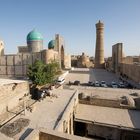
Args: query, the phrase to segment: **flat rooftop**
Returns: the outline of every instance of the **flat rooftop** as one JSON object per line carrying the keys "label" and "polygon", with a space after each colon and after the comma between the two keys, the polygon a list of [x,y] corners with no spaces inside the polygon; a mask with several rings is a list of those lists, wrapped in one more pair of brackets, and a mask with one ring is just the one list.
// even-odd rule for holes
{"label": "flat rooftop", "polygon": [[28,127],[34,128],[38,127],[42,127],[50,129],[53,129],[57,120],[59,116],[63,111],[68,103],[70,99],[73,95],[76,92],[72,90],[52,90],[53,94],[57,95],[58,98],[54,97],[52,99],[49,97],[48,97],[42,101],[37,103],[35,106],[36,107],[34,112],[33,113],[29,113],[24,117],[27,118],[31,121]]}
{"label": "flat rooftop", "polygon": [[118,99],[123,96],[132,96],[130,97],[135,98],[138,96],[134,96],[131,94],[136,93],[138,93],[139,97],[140,95],[140,90],[129,89],[117,88],[108,88],[96,87],[92,87],[76,86],[71,86],[71,88],[77,88],[79,91],[80,92],[84,93],[86,95],[93,96],[97,96],[98,98],[107,99]]}
{"label": "flat rooftop", "polygon": [[34,128],[32,129],[41,128],[54,129],[57,123],[60,118],[61,114],[67,106],[69,102],[73,96],[76,92],[75,90],[67,90],[60,89],[56,89],[52,90],[52,93],[58,97],[52,97],[52,98],[47,96],[44,100],[40,102],[36,102],[34,105],[34,111],[32,113],[28,111],[27,111],[25,116],[23,115],[16,117],[13,121],[19,118],[25,118],[30,120],[30,121],[29,125],[25,128],[24,129],[21,133],[16,135],[14,138],[20,137],[24,132],[28,128]]}
{"label": "flat rooftop", "polygon": [[104,125],[109,125],[119,127],[121,127],[133,129],[140,129],[140,120],[139,122],[140,115],[140,111],[124,109],[114,108],[107,107],[95,106],[91,105],[79,104],[76,111],[75,118],[76,121],[95,123],[98,123]]}
{"label": "flat rooftop", "polygon": [[17,83],[28,82],[24,80],[19,80],[7,79],[0,78],[0,86],[8,84]]}

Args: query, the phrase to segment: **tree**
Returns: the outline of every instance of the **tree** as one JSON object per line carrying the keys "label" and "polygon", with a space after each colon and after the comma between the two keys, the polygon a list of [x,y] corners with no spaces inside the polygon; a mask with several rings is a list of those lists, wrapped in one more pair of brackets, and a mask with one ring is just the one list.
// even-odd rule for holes
{"label": "tree", "polygon": [[37,85],[43,85],[48,83],[52,83],[56,77],[56,76],[60,70],[59,65],[57,62],[53,61],[52,62],[48,64],[44,64],[42,61],[36,60],[34,64],[33,65],[29,65],[29,66],[28,70],[27,75],[32,82]]}

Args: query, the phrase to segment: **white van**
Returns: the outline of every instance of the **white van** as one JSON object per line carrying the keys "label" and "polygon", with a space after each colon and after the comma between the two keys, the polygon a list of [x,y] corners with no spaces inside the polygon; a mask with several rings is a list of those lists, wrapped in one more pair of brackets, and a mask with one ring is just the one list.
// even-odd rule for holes
{"label": "white van", "polygon": [[65,81],[66,80],[62,77],[58,77],[57,84],[58,84],[62,85]]}

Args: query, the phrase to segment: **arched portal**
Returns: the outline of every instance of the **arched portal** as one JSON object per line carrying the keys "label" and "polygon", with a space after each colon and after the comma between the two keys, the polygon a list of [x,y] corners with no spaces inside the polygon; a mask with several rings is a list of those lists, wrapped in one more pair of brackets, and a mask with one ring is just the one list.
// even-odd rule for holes
{"label": "arched portal", "polygon": [[60,51],[60,54],[61,58],[60,56],[61,60],[61,68],[64,68],[64,48],[62,44]]}

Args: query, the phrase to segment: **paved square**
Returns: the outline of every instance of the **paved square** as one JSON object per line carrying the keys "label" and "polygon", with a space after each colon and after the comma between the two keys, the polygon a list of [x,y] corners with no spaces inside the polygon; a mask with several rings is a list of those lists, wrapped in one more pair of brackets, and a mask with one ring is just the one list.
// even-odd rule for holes
{"label": "paved square", "polygon": [[66,83],[70,82],[68,81],[75,82],[73,81],[78,80],[82,83],[87,83],[89,81],[93,82],[97,80],[97,81],[101,82],[102,81],[106,81],[107,84],[110,84],[112,81],[119,82],[119,77],[113,73],[106,71],[108,70],[102,69],[91,69],[81,68],[77,68],[71,71],[70,72],[66,77]]}

